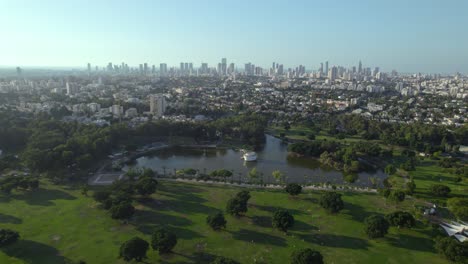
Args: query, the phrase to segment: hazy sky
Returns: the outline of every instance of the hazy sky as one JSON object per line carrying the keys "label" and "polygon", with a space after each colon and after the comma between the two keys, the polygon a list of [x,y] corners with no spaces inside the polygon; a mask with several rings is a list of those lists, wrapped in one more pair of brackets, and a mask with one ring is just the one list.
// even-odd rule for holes
{"label": "hazy sky", "polygon": [[355,66],[360,58],[365,66],[379,66],[386,71],[394,69],[403,72],[468,72],[468,0],[394,0],[390,1],[378,0],[367,1],[351,0],[318,1],[310,0],[268,0],[168,0],[164,1],[152,0],[33,0],[0,0],[0,65],[23,66],[85,66],[87,62],[101,66],[111,62],[118,63],[125,62],[131,65],[147,62],[151,65],[166,62],[171,65],[177,65],[182,61],[193,62],[196,67],[202,62],[208,62],[212,67],[223,57],[243,68],[243,63],[250,62],[263,66],[270,66],[273,61],[282,63],[287,67],[303,64],[308,69],[317,69],[321,61],[329,60],[330,65]]}

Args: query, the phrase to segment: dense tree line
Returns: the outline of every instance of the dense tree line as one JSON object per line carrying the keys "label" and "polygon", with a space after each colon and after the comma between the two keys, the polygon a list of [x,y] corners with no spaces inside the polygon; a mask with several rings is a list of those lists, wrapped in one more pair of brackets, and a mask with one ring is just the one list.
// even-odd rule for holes
{"label": "dense tree line", "polygon": [[408,147],[421,152],[432,153],[436,151],[441,151],[456,152],[459,145],[468,145],[468,125],[457,127],[449,127],[430,124],[418,123],[405,124],[395,123],[386,123],[374,120],[370,120],[358,115],[326,115],[320,118],[316,118],[312,121],[304,121],[303,123],[310,127],[325,131],[332,135],[343,134],[351,136],[357,135],[361,136],[365,139],[379,139],[387,144]]}

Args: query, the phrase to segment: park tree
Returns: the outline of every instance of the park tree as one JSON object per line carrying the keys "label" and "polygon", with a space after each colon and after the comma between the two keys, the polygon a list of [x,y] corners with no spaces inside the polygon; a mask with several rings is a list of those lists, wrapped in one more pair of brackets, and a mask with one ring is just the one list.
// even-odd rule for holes
{"label": "park tree", "polygon": [[435,239],[435,244],[434,246],[437,252],[452,262],[464,264],[468,263],[468,241],[462,242],[461,243],[451,237],[439,237]]}
{"label": "park tree", "polygon": [[251,197],[250,192],[246,190],[242,190],[244,191],[241,191],[236,194],[236,198],[237,198],[241,201],[247,205],[248,202]]}
{"label": "park tree", "polygon": [[302,189],[301,185],[294,183],[290,183],[285,187],[285,191],[290,195],[295,196],[300,194],[302,190]]}
{"label": "park tree", "polygon": [[209,263],[211,264],[240,264],[240,263],[234,260],[224,257],[223,257],[219,256],[221,257],[217,257],[211,262]]}
{"label": "park tree", "polygon": [[239,216],[240,214],[248,212],[247,211],[247,203],[245,202],[241,199],[237,197],[236,197],[229,199],[226,206],[226,212],[230,214],[235,216]]}
{"label": "park tree", "polygon": [[390,225],[395,226],[399,228],[401,227],[410,228],[414,226],[416,221],[412,214],[408,212],[400,211],[396,211],[385,216],[385,218],[389,223]]}
{"label": "park tree", "polygon": [[117,180],[113,182],[110,188],[113,194],[131,196],[135,194],[135,187],[133,182],[128,180]]}
{"label": "park tree", "polygon": [[413,179],[412,179],[406,183],[406,189],[407,193],[411,195],[412,194],[413,194],[416,188],[416,185]]}
{"label": "park tree", "polygon": [[3,247],[10,245],[16,242],[19,238],[20,237],[18,232],[8,229],[0,229],[0,248]]}
{"label": "park tree", "polygon": [[106,190],[98,190],[100,191],[95,191],[93,194],[93,199],[98,202],[103,202],[109,198],[111,194],[111,192]]}
{"label": "park tree", "polygon": [[396,173],[396,169],[394,165],[390,164],[386,166],[384,170],[384,172],[388,175],[392,175]]}
{"label": "park tree", "polygon": [[248,177],[250,182],[253,183],[258,183],[259,177],[260,177],[260,173],[258,171],[256,167],[252,168],[248,173]]}
{"label": "park tree", "polygon": [[284,174],[279,170],[274,170],[272,173],[272,175],[276,182],[281,184],[284,183]]}
{"label": "park tree", "polygon": [[88,195],[89,188],[87,184],[83,184],[80,189],[81,194],[85,196],[89,196]]}
{"label": "park tree", "polygon": [[134,181],[140,177],[142,176],[143,170],[138,168],[130,168],[125,174],[125,176],[128,180],[133,181]]}
{"label": "park tree", "polygon": [[128,219],[132,217],[135,212],[135,209],[130,202],[121,202],[121,203],[117,203],[113,204],[112,205],[109,210],[113,219]]}
{"label": "park tree", "polygon": [[285,232],[287,232],[288,229],[294,225],[294,218],[288,211],[284,210],[278,210],[274,212],[272,220],[272,226]]}
{"label": "park tree", "polygon": [[119,257],[124,259],[126,261],[136,260],[137,262],[141,262],[145,257],[146,259],[146,253],[149,247],[149,246],[148,242],[138,237],[135,237],[125,242],[121,245],[119,253]]}
{"label": "park tree", "polygon": [[344,207],[344,203],[341,197],[341,194],[339,194],[335,192],[325,192],[321,197],[319,203],[321,207],[328,211],[330,213],[336,213],[343,209]]}
{"label": "park tree", "polygon": [[226,228],[226,221],[223,214],[220,212],[217,213],[212,215],[207,216],[206,223],[214,230],[219,230],[223,228]]}
{"label": "park tree", "polygon": [[379,215],[372,215],[368,217],[364,220],[365,226],[365,231],[369,238],[379,238],[384,236],[388,233],[389,225],[390,225],[388,221],[383,217]]}
{"label": "park tree", "polygon": [[137,193],[143,196],[148,196],[154,193],[155,193],[158,183],[156,180],[151,177],[147,176],[139,178],[135,186],[135,190],[136,188]]}
{"label": "park tree", "polygon": [[157,250],[160,254],[170,253],[177,243],[177,239],[176,235],[165,228],[164,227],[160,227],[153,232],[151,240],[151,245],[153,249],[153,250]]}
{"label": "park tree", "polygon": [[142,177],[154,178],[156,175],[156,174],[152,169],[148,168],[144,168],[141,174],[141,178]]}
{"label": "park tree", "polygon": [[460,220],[464,221],[468,221],[468,198],[451,198],[447,200],[447,206],[450,211]]}
{"label": "park tree", "polygon": [[430,186],[430,189],[431,193],[437,196],[442,197],[447,197],[451,191],[451,189],[447,186],[440,184],[434,184]]}
{"label": "park tree", "polygon": [[305,248],[307,249],[297,250],[299,251],[294,251],[291,256],[291,264],[324,264],[323,257],[320,252],[311,249],[309,248]]}
{"label": "park tree", "polygon": [[384,187],[388,189],[392,187],[392,185],[388,177],[386,178],[385,178],[382,182],[384,186]]}
{"label": "park tree", "polygon": [[316,138],[315,134],[311,133],[310,132],[307,136],[308,139],[311,140],[315,140]]}
{"label": "park tree", "polygon": [[404,201],[406,194],[405,196],[405,192],[398,190],[393,190],[395,191],[391,191],[390,196],[389,194],[388,199],[392,201],[397,203],[400,202]]}

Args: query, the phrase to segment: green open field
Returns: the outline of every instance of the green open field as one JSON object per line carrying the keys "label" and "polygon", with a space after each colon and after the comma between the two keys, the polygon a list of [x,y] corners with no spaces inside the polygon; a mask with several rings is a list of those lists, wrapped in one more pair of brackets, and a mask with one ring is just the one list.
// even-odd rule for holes
{"label": "green open field", "polygon": [[[21,240],[15,244],[0,250],[0,263],[27,263],[50,264],[84,260],[88,263],[125,263],[117,258],[119,246],[126,240],[137,235],[149,241],[152,230],[157,224],[165,224],[176,233],[179,239],[173,254],[160,257],[156,252],[150,251],[146,263],[208,263],[215,256],[226,256],[243,263],[288,263],[291,251],[298,248],[310,247],[319,250],[324,256],[326,263],[448,263],[433,251],[431,236],[434,232],[430,226],[419,223],[417,227],[411,230],[392,228],[384,239],[368,240],[363,231],[363,219],[372,213],[385,214],[394,210],[396,206],[386,203],[381,196],[369,194],[344,193],[345,210],[336,215],[329,215],[317,205],[320,192],[306,192],[293,199],[281,191],[252,190],[248,214],[239,218],[227,216],[227,229],[219,232],[212,231],[205,222],[206,215],[225,208],[226,201],[241,189],[162,181],[154,198],[142,203],[135,202],[136,214],[127,225],[114,220],[89,197],[85,197],[76,189],[43,183],[40,189],[27,193],[17,192],[8,197],[0,196],[0,227],[20,231]],[[287,209],[295,216],[296,224],[287,234],[271,228],[271,214],[277,208]],[[412,210],[413,201],[405,201],[400,207]]]}

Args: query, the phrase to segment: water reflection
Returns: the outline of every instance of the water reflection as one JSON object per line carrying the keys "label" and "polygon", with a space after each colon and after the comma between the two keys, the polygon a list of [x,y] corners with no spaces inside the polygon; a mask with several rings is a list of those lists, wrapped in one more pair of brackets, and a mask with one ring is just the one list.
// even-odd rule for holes
{"label": "water reflection", "polygon": [[[245,182],[249,180],[247,176],[248,172],[253,168],[257,168],[262,182],[275,182],[272,176],[273,170],[279,170],[287,177],[287,182],[310,183],[317,183],[346,184],[342,173],[333,169],[321,165],[316,159],[293,156],[288,154],[287,149],[287,145],[280,140],[271,136],[267,135],[265,147],[257,151],[258,159],[256,162],[243,162],[241,152],[230,149],[192,149],[177,147],[161,150],[156,155],[142,157],[136,160],[136,166],[143,167],[148,167],[163,174],[163,169],[168,173],[172,173],[175,169],[192,168],[207,173],[214,170],[221,169],[227,169],[233,172],[232,180],[236,182],[240,180]],[[352,185],[363,186],[371,186],[370,178],[376,178],[380,183],[386,176],[381,170],[376,172],[360,173]]]}

